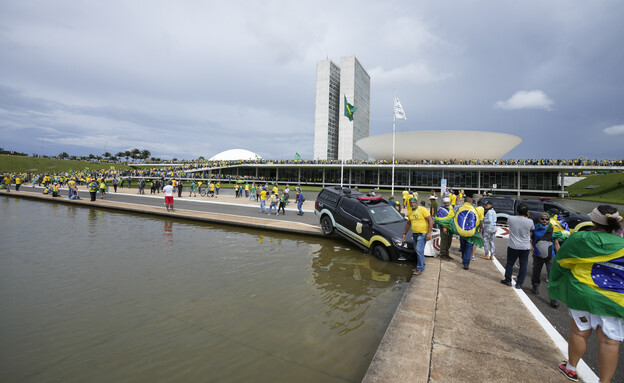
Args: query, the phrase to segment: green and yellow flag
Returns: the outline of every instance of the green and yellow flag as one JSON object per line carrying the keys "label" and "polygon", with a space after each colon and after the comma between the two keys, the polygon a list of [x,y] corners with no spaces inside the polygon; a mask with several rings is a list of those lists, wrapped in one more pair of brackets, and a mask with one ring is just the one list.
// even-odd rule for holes
{"label": "green and yellow flag", "polygon": [[624,318],[624,238],[610,233],[582,231],[571,234],[561,247],[557,254],[552,266],[548,288],[550,298],[563,301],[572,309],[589,312],[595,315],[599,315]]}
{"label": "green and yellow flag", "polygon": [[448,208],[444,206],[440,207],[433,218],[436,223],[447,228],[450,233],[459,235],[470,243],[478,247],[483,248],[483,240],[477,229],[478,221],[478,216],[475,208],[470,204],[464,203],[455,214],[452,208]]}
{"label": "green and yellow flag", "polygon": [[357,110],[357,108],[347,102],[346,95],[344,97],[345,108],[344,109],[344,114],[347,118],[348,116],[349,121],[353,121],[353,115]]}

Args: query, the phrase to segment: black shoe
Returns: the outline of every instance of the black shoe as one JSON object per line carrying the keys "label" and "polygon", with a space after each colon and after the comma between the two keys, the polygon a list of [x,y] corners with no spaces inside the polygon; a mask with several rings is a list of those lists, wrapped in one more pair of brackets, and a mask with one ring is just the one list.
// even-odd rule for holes
{"label": "black shoe", "polygon": [[522,284],[517,284],[516,282],[515,288],[518,289],[522,289]]}
{"label": "black shoe", "polygon": [[511,281],[504,279],[503,280],[499,281],[503,284],[507,286],[512,286],[512,285]]}
{"label": "black shoe", "polygon": [[534,285],[531,290],[532,293],[536,295],[540,294],[539,293],[539,290],[537,286]]}
{"label": "black shoe", "polygon": [[464,265],[463,267],[466,271],[467,269],[468,271],[469,267],[468,265]]}
{"label": "black shoe", "polygon": [[557,300],[551,300],[550,304],[552,308],[559,308],[560,304]]}

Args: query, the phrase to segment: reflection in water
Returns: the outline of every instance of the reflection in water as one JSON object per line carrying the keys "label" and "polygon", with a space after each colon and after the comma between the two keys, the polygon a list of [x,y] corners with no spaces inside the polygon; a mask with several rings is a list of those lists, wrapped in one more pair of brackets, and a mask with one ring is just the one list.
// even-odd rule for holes
{"label": "reflection in water", "polygon": [[341,335],[345,334],[358,328],[364,323],[366,312],[370,306],[368,302],[398,284],[408,281],[411,275],[411,268],[404,264],[403,273],[397,273],[397,264],[382,262],[371,256],[363,254],[355,256],[351,255],[337,256],[340,252],[340,247],[329,244],[325,246],[318,246],[313,253],[312,265],[314,282],[319,289],[323,291],[321,300],[327,305],[326,312],[326,324]]}
{"label": "reflection in water", "polygon": [[347,247],[341,241],[177,221],[143,215],[116,213],[80,207],[56,206],[56,213],[49,203],[21,200],[13,204],[0,200],[0,232],[8,239],[0,255],[0,358],[5,368],[0,368],[0,380],[24,383],[45,381],[90,382],[132,381],[137,382],[174,381],[220,381],[356,382],[361,381],[404,290],[412,265],[380,262],[373,257]]}
{"label": "reflection in water", "polygon": [[174,243],[173,238],[173,221],[165,221],[163,222],[164,226],[163,239],[164,239],[165,243],[171,246]]}

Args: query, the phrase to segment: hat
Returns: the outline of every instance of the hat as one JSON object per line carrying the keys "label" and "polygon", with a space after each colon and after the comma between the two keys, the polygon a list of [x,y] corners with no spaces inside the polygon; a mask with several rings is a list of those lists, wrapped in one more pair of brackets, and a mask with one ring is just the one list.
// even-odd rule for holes
{"label": "hat", "polygon": [[491,205],[493,204],[491,200],[487,200],[482,203],[485,205]]}
{"label": "hat", "polygon": [[436,200],[437,198],[438,197],[432,195],[428,198],[432,200]]}
{"label": "hat", "polygon": [[443,200],[444,203],[449,202],[450,204],[450,200],[451,201],[449,197],[444,197]]}
{"label": "hat", "polygon": [[409,199],[410,204],[412,202],[418,202],[418,200],[417,199],[412,197],[412,198]]}
{"label": "hat", "polygon": [[608,218],[614,218],[619,222],[623,221],[622,220],[622,219],[619,215],[619,213],[616,209],[615,213],[611,214],[604,214],[599,211],[598,208],[594,208],[592,212],[588,214],[588,215],[592,222],[593,222],[600,225],[607,226],[608,224]]}
{"label": "hat", "polygon": [[545,218],[550,219],[550,214],[546,212],[542,212],[544,213],[541,213],[540,218]]}

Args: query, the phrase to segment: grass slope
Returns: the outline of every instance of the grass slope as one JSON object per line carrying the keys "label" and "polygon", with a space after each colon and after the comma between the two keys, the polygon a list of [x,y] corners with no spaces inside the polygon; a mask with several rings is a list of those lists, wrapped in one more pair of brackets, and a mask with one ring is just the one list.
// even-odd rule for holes
{"label": "grass slope", "polygon": [[571,198],[595,201],[617,203],[624,203],[624,173],[611,173],[609,174],[588,176],[588,177],[567,187],[567,189]]}
{"label": "grass slope", "polygon": [[24,156],[4,155],[0,155],[0,172],[7,172],[14,173],[19,172],[46,173],[65,172],[70,170],[77,171],[82,171],[87,167],[92,170],[110,169],[111,166],[115,166],[115,169],[127,169],[131,168],[125,165],[102,163],[95,164],[87,161],[52,159],[28,157]]}

